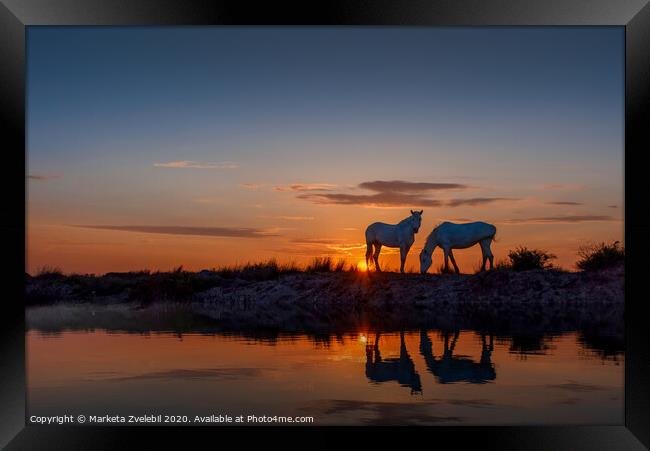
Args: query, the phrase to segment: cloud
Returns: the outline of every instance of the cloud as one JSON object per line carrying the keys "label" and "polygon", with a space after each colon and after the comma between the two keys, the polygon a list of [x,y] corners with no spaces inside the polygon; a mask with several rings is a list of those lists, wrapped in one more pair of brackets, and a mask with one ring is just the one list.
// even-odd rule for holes
{"label": "cloud", "polygon": [[341,239],[319,238],[295,238],[289,241],[293,243],[302,244],[322,244],[324,245],[340,243],[342,241]]}
{"label": "cloud", "polygon": [[312,216],[276,216],[273,218],[277,219],[289,221],[313,221],[315,218]]}
{"label": "cloud", "polygon": [[[429,194],[434,191],[457,190],[468,189],[467,185],[451,183],[411,182],[399,180],[384,181],[376,180],[361,183],[356,187],[375,192],[371,194],[316,192],[304,192],[297,195],[298,199],[306,200],[316,204],[343,205],[357,205],[366,207],[385,208],[412,207],[440,207],[444,206],[453,207],[465,205],[475,206],[495,202],[517,200],[513,198],[475,198],[442,200],[429,198]],[[314,191],[316,190],[296,189],[296,191]],[[323,191],[332,191],[330,189],[320,190]]]}
{"label": "cloud", "polygon": [[154,163],[153,166],[155,167],[170,168],[185,168],[208,169],[234,169],[239,167],[236,163],[228,161],[222,162],[205,162],[205,163],[193,161],[185,160],[181,160],[179,161],[174,161],[163,163]]}
{"label": "cloud", "polygon": [[254,190],[258,190],[262,188],[263,186],[262,184],[248,183],[242,183],[244,184],[239,184],[239,187],[245,189]]}
{"label": "cloud", "polygon": [[552,205],[556,205],[573,206],[577,206],[584,205],[584,204],[579,202],[565,201],[552,201],[550,202],[546,202],[547,204]]}
{"label": "cloud", "polygon": [[478,198],[456,199],[452,199],[444,203],[445,206],[454,207],[466,205],[472,206],[476,206],[491,203],[505,201],[515,201],[520,200],[517,198],[494,197],[496,198]]}
{"label": "cloud", "polygon": [[545,190],[562,190],[575,191],[587,189],[587,185],[577,184],[546,184],[542,186],[541,185],[540,189]]}
{"label": "cloud", "polygon": [[616,205],[609,205],[606,207],[614,209],[618,208],[618,206]]}
{"label": "cloud", "polygon": [[372,207],[399,207],[410,206],[414,207],[419,206],[437,207],[442,205],[441,201],[432,199],[428,199],[416,194],[408,194],[393,192],[387,192],[368,195],[347,194],[335,193],[325,193],[299,194],[297,198],[319,204],[352,205],[358,205]]}
{"label": "cloud", "polygon": [[330,191],[338,185],[323,183],[298,183],[300,184],[281,185],[275,186],[272,190],[282,192],[297,191]]}
{"label": "cloud", "polygon": [[364,182],[358,185],[360,189],[362,188],[377,192],[419,193],[441,190],[451,190],[464,189],[468,188],[466,185],[453,183],[440,183],[418,182],[411,182],[398,180],[386,181],[377,180],[377,181]]}
{"label": "cloud", "polygon": [[179,226],[142,226],[120,225],[73,225],[74,227],[131,232],[158,234],[181,235],[204,236],[229,237],[252,238],[260,238],[272,236],[280,236],[267,229],[249,228],[217,227],[201,227]]}
{"label": "cloud", "polygon": [[55,175],[35,174],[30,174],[26,176],[27,179],[41,181],[55,179],[60,178],[60,176],[59,175]]}
{"label": "cloud", "polygon": [[442,200],[432,199],[416,194],[409,194],[394,192],[383,192],[381,193],[367,195],[328,193],[300,194],[297,198],[310,201],[317,204],[352,205],[357,205],[369,207],[384,207],[388,208],[395,207],[456,207],[466,205],[476,206],[495,202],[519,200],[516,198],[475,198]]}
{"label": "cloud", "polygon": [[573,215],[569,216],[551,216],[545,217],[523,218],[505,219],[497,222],[508,224],[546,223],[572,223],[593,222],[616,221],[616,219],[610,216],[598,215]]}

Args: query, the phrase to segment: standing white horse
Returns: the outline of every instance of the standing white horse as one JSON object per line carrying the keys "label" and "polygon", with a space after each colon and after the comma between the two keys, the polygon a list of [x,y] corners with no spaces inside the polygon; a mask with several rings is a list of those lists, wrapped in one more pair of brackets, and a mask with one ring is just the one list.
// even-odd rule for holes
{"label": "standing white horse", "polygon": [[493,267],[493,255],[490,248],[491,243],[494,239],[497,230],[494,225],[482,222],[476,222],[461,224],[457,224],[449,222],[443,222],[433,229],[431,233],[427,238],[425,245],[420,254],[420,270],[422,274],[426,274],[432,263],[432,256],[436,246],[442,247],[444,253],[445,271],[448,271],[448,261],[450,257],[456,273],[460,272],[453,255],[452,249],[463,249],[471,247],[478,243],[480,244],[483,258],[481,270],[485,270],[486,262],[489,258],[491,270]]}
{"label": "standing white horse", "polygon": [[381,272],[378,260],[382,245],[393,248],[399,248],[401,260],[400,272],[404,274],[404,266],[407,255],[415,239],[415,235],[419,230],[421,223],[421,216],[424,210],[416,211],[411,210],[411,215],[397,224],[388,224],[376,222],[368,226],[365,232],[367,246],[366,259],[366,267],[370,258],[374,260],[375,267],[378,272]]}

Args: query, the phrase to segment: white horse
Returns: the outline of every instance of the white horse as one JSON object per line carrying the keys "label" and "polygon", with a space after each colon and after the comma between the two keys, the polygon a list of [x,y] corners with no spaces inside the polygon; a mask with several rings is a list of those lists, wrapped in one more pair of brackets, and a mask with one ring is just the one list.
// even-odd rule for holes
{"label": "white horse", "polygon": [[433,229],[431,233],[427,238],[425,245],[420,254],[420,270],[422,274],[426,274],[432,263],[432,256],[436,246],[442,247],[444,253],[445,271],[448,271],[448,261],[450,257],[456,273],[460,273],[451,249],[463,249],[471,247],[478,243],[480,244],[483,258],[481,271],[485,270],[486,262],[489,259],[491,270],[493,267],[493,255],[490,248],[491,242],[493,241],[497,231],[494,225],[482,222],[476,222],[461,224],[457,224],[449,222],[443,222]]}
{"label": "white horse", "polygon": [[419,230],[421,223],[421,216],[424,210],[416,211],[411,210],[411,215],[397,224],[388,224],[376,222],[368,226],[365,232],[367,246],[366,259],[366,267],[370,258],[374,260],[375,267],[378,272],[381,272],[378,260],[382,245],[393,248],[399,248],[401,260],[400,272],[404,274],[404,266],[407,255],[415,239],[415,235]]}

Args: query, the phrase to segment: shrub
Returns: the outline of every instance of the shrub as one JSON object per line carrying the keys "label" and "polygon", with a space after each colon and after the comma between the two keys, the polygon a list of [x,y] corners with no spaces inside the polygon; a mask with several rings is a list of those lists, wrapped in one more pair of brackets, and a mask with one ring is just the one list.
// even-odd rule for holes
{"label": "shrub", "polygon": [[198,277],[196,273],[184,271],[182,266],[170,272],[158,272],[142,278],[138,279],[131,291],[129,297],[134,300],[138,300],[144,303],[150,303],[156,301],[168,300],[179,301],[189,301],[196,292],[203,291],[210,287],[210,281]]}
{"label": "shrub", "polygon": [[612,244],[603,243],[582,247],[578,252],[580,259],[576,264],[579,269],[587,271],[591,271],[608,268],[624,262],[625,258],[625,248],[621,246],[619,241],[614,241]]}
{"label": "shrub", "polygon": [[57,267],[47,266],[43,266],[37,271],[36,278],[41,279],[60,279],[64,277],[61,269]]}
{"label": "shrub", "polygon": [[538,269],[547,269],[552,267],[550,260],[555,259],[556,256],[545,251],[537,249],[528,249],[527,247],[519,246],[515,250],[511,250],[508,255],[510,262],[510,267],[516,271],[522,271]]}

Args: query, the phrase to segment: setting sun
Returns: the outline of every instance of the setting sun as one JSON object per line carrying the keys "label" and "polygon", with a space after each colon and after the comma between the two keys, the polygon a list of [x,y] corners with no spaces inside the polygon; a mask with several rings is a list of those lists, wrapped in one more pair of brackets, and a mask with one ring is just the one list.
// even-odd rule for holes
{"label": "setting sun", "polygon": [[366,272],[368,271],[368,267],[365,261],[361,261],[357,263],[357,270],[359,271]]}

